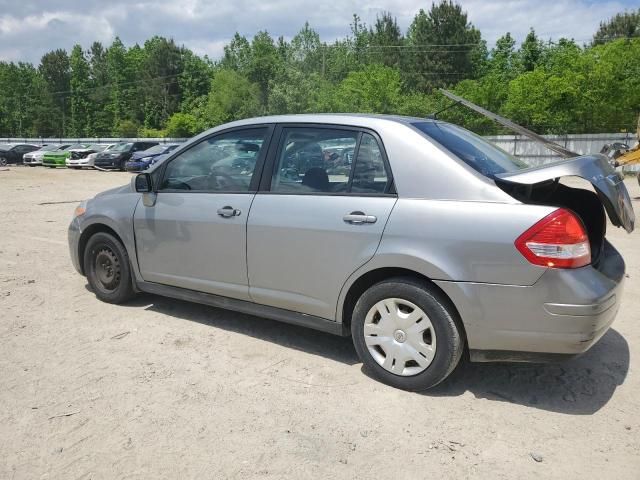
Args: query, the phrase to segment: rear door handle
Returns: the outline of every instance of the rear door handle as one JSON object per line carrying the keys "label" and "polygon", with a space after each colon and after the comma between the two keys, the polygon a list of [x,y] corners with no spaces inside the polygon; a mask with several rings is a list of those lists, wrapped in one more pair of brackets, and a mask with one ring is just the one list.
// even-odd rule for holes
{"label": "rear door handle", "polygon": [[364,213],[359,211],[355,211],[348,214],[343,217],[344,222],[352,224],[362,224],[366,223],[371,224],[375,223],[377,221],[377,217],[372,215],[367,215]]}
{"label": "rear door handle", "polygon": [[217,210],[217,214],[222,217],[227,218],[228,218],[241,215],[241,211],[230,206],[227,206],[220,208]]}

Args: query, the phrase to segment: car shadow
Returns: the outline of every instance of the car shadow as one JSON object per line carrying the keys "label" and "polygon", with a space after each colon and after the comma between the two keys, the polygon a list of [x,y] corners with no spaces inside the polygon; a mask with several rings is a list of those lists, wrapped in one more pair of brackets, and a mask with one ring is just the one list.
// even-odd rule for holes
{"label": "car shadow", "polygon": [[351,341],[350,337],[341,337],[315,330],[272,320],[195,303],[144,293],[129,301],[123,306],[138,308],[143,307],[148,310],[190,321],[246,335],[290,348],[320,356],[349,365],[353,365],[360,362]]}
{"label": "car shadow", "polygon": [[614,329],[610,329],[591,349],[584,354],[562,363],[537,364],[515,363],[471,363],[467,360],[463,360],[457,369],[441,384],[424,394],[430,396],[457,396],[469,391],[477,398],[507,402],[555,412],[576,415],[588,415],[597,412],[609,401],[618,386],[624,384],[629,368],[630,356],[627,341]]}
{"label": "car shadow", "polygon": [[[562,363],[545,364],[489,363],[471,363],[464,358],[454,372],[444,382],[432,389],[419,394],[432,397],[451,397],[470,392],[477,398],[511,403],[544,410],[573,415],[588,415],[597,412],[609,401],[618,386],[625,381],[629,369],[630,355],[627,342],[615,329],[611,329],[585,354]],[[282,346],[317,355],[349,365],[360,363],[350,338],[341,337],[272,320],[150,294],[142,294],[125,305],[131,308],[144,308],[152,311],[269,341]],[[363,373],[369,375],[364,368]]]}

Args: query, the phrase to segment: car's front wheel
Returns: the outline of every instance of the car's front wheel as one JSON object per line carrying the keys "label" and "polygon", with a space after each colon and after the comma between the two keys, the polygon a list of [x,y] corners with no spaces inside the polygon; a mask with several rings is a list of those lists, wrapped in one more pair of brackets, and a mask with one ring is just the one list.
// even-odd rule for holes
{"label": "car's front wheel", "polygon": [[399,277],[383,281],[371,287],[360,297],[353,311],[351,326],[353,341],[357,352],[365,367],[373,376],[394,387],[414,391],[425,390],[439,384],[454,370],[462,355],[464,347],[464,337],[456,313],[442,293],[427,283],[410,278]]}
{"label": "car's front wheel", "polygon": [[129,259],[125,248],[119,240],[109,233],[100,232],[93,235],[87,243],[84,254],[84,264],[86,276],[93,291],[100,300],[110,303],[122,303],[134,296]]}
{"label": "car's front wheel", "polygon": [[8,162],[8,160],[4,157],[0,157],[0,166],[7,166]]}

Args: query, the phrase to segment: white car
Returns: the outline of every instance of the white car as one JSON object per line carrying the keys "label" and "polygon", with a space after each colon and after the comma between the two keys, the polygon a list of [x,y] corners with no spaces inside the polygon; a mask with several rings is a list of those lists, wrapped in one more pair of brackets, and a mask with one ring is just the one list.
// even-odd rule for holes
{"label": "white car", "polygon": [[68,147],[68,144],[64,145],[54,144],[48,144],[37,150],[27,153],[23,155],[23,161],[24,165],[35,166],[42,165],[43,156],[47,152],[56,151]]}
{"label": "white car", "polygon": [[75,168],[80,169],[84,167],[93,167],[94,165],[95,154],[103,151],[109,147],[114,146],[109,144],[91,144],[85,148],[79,149],[74,149],[70,151],[70,156],[65,161],[66,166],[69,168]]}

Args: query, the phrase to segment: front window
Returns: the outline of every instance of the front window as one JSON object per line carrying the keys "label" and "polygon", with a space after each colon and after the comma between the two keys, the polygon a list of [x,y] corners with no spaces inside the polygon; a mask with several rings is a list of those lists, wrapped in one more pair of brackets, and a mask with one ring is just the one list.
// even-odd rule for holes
{"label": "front window", "polygon": [[256,128],[225,133],[206,139],[178,155],[167,165],[161,186],[161,190],[186,190],[216,192],[246,192],[250,190],[251,181],[255,171],[258,159],[268,132],[268,128]]}
{"label": "front window", "polygon": [[434,140],[484,176],[493,177],[498,174],[515,171],[530,167],[526,163],[501,149],[479,136],[461,127],[443,122],[416,122],[411,124],[427,136]]}

